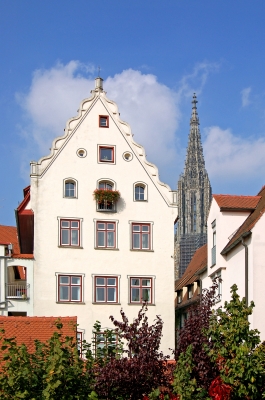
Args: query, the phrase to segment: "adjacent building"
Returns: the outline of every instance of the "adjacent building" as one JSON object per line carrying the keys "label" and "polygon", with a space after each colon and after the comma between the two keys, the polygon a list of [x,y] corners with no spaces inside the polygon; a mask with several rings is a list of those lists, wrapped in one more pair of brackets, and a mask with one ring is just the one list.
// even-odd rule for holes
{"label": "adjacent building", "polygon": [[90,97],[82,101],[77,116],[68,120],[63,136],[54,139],[50,154],[31,164],[31,184],[24,194],[25,198],[18,209],[17,217],[20,242],[23,247],[23,238],[34,247],[34,316],[77,316],[78,330],[87,341],[91,340],[94,323],[99,320],[104,328],[111,328],[110,314],[119,320],[121,307],[131,321],[136,316],[144,300],[148,302],[148,317],[152,323],[158,314],[162,316],[164,327],[161,349],[167,354],[174,345],[174,222],[177,217],[177,195],[168,185],[160,182],[157,167],[146,159],[144,147],[134,142],[129,124],[121,120],[117,105],[106,97],[102,78],[97,78]]}
{"label": "adjacent building", "polygon": [[212,192],[208,175],[206,171],[200,132],[199,127],[199,120],[197,110],[197,99],[195,93],[192,102],[192,115],[190,121],[190,132],[184,171],[180,176],[177,187],[178,207],[179,213],[177,221],[175,244],[175,275],[176,279],[183,275],[195,252],[199,248],[207,242],[207,230],[206,225],[208,212],[211,200]]}

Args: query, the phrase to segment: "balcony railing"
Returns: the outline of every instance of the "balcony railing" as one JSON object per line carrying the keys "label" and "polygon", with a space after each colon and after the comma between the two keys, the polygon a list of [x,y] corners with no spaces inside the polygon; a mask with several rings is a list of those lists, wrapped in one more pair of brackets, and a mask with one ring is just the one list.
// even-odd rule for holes
{"label": "balcony railing", "polygon": [[214,246],[211,250],[212,260],[212,264],[211,264],[212,266],[216,264],[216,246]]}
{"label": "balcony railing", "polygon": [[113,202],[103,201],[105,202],[97,203],[97,211],[113,211],[111,212],[115,211],[115,203]]}
{"label": "balcony railing", "polygon": [[15,284],[17,283],[8,284],[7,282],[6,287],[6,298],[20,299],[25,300],[29,298],[30,296],[30,285],[28,284]]}

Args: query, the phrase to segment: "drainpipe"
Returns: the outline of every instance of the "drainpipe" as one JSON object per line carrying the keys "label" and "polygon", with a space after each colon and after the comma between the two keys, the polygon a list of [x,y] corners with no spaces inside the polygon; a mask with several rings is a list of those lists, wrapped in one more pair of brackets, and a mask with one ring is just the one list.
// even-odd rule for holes
{"label": "drainpipe", "polygon": [[245,300],[247,307],[248,305],[248,247],[246,243],[244,242],[244,238],[242,238],[241,241],[242,244],[245,248]]}

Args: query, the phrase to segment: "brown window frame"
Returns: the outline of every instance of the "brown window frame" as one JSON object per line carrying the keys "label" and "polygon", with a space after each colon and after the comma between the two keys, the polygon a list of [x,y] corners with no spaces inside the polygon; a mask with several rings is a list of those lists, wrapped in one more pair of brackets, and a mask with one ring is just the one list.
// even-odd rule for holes
{"label": "brown window frame", "polygon": [[[143,289],[150,288],[150,301],[147,302],[147,304],[154,304],[153,291],[153,278],[149,277],[140,277],[134,276],[136,277],[130,277],[130,304],[142,304],[146,301],[143,298],[142,291]],[[132,289],[134,288],[139,288],[140,293],[139,297],[139,301],[133,301],[132,298]],[[142,281],[145,280],[150,280],[150,286],[143,286]],[[137,278],[139,281],[139,285],[132,285],[132,280],[136,280]]]}
{"label": "brown window frame", "polygon": [[[80,247],[80,229],[81,221],[78,219],[73,219],[61,218],[60,221],[60,246],[73,247]],[[65,244],[66,243],[62,243],[62,231],[65,230],[69,231],[69,239],[70,237],[69,243]],[[73,244],[72,241],[72,233],[70,233],[74,230],[77,230],[78,232],[78,244]],[[67,222],[69,223],[69,227],[63,227],[62,224],[63,222]],[[78,227],[72,227],[72,225],[70,225],[74,222],[75,224],[76,222],[78,223]]]}
{"label": "brown window frame", "polygon": [[[61,303],[82,303],[83,279],[82,275],[61,274],[60,274],[58,276],[58,302]],[[74,287],[80,287],[80,299],[78,300],[73,300],[72,297],[71,288]],[[69,294],[68,299],[61,299],[60,294],[60,287],[69,287]],[[68,277],[69,279],[69,283],[65,284],[63,284],[60,282],[60,278],[62,277]],[[72,284],[72,278],[80,278],[80,284]]]}
{"label": "brown window frame", "polygon": [[[116,230],[117,228],[116,221],[110,221],[102,220],[104,221],[99,220],[97,221],[96,222],[96,248],[101,249],[116,249],[117,244],[116,241]],[[107,243],[107,233],[110,232],[114,232],[114,245],[112,246],[108,246]],[[98,243],[99,242],[98,237],[98,233],[100,232],[104,232],[104,241],[105,245],[103,246],[99,246]],[[98,226],[100,224],[106,224],[106,228],[102,229],[99,229]],[[114,229],[108,229],[107,223],[108,224],[112,224],[114,225]]]}
{"label": "brown window frame", "polygon": [[[149,223],[138,223],[134,222],[136,223],[132,223],[131,231],[132,237],[132,250],[139,250],[146,251],[151,250],[151,224]],[[134,247],[134,235],[137,235],[135,234],[139,234],[140,238],[139,241],[140,245],[139,249],[138,247]],[[148,236],[148,247],[143,247],[143,241],[142,243],[143,235],[143,234],[147,234]],[[144,231],[142,230],[143,226],[148,226],[149,228],[149,230],[148,231]],[[140,231],[134,231],[134,227],[136,226],[140,226]]]}
{"label": "brown window frame", "polygon": [[[115,155],[114,146],[99,146],[98,157],[99,162],[102,163],[109,163],[114,164],[115,162]],[[103,149],[109,149],[113,152],[111,152],[112,156],[111,160],[106,160],[102,158],[101,157],[101,150]]]}
{"label": "brown window frame", "polygon": [[[109,116],[103,115],[99,115],[99,127],[102,128],[109,128]],[[106,121],[106,125],[101,125],[101,119],[104,119]]]}
{"label": "brown window frame", "polygon": [[[96,275],[98,276],[94,276],[94,302],[98,304],[114,304],[118,303],[118,294],[119,284],[118,277],[116,276],[110,276]],[[116,297],[115,301],[109,301],[108,298],[108,288],[115,288],[116,290]],[[97,288],[104,288],[104,300],[102,301],[97,300]],[[108,285],[108,279],[115,279],[115,285]],[[98,284],[97,282],[97,278],[104,279],[104,284]]]}

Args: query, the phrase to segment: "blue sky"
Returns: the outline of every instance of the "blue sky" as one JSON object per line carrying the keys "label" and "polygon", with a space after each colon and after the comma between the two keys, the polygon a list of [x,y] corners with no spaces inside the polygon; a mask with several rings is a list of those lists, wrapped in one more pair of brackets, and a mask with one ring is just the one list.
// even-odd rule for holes
{"label": "blue sky", "polygon": [[160,173],[160,178],[174,188],[184,165],[188,135],[192,93],[197,92],[201,132],[206,164],[214,193],[256,194],[265,182],[265,45],[265,2],[245,0],[188,0],[126,0],[85,0],[43,1],[15,0],[9,1],[0,0],[0,73],[1,163],[0,224],[15,225],[14,210],[22,199],[22,189],[29,184],[29,162],[48,154],[53,137],[62,135],[66,120],[75,115],[82,98],[89,97],[99,65],[108,97],[117,102],[123,119],[131,125],[135,140],[145,146],[148,160],[158,165]]}

